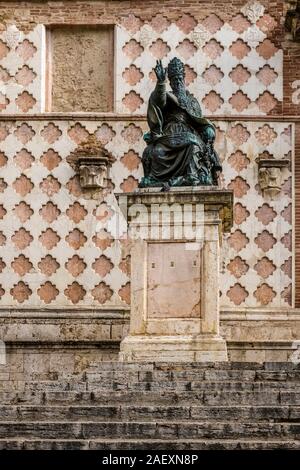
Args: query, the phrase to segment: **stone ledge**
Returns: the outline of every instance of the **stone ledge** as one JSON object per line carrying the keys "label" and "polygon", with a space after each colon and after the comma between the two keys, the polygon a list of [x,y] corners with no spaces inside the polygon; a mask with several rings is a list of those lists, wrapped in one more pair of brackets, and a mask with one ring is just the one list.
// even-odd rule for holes
{"label": "stone ledge", "polygon": [[222,322],[236,321],[272,321],[293,320],[300,321],[300,308],[272,309],[253,309],[249,308],[241,309],[233,309],[221,308],[220,313],[220,317]]}
{"label": "stone ledge", "polygon": [[[76,112],[66,113],[54,113],[50,112],[48,113],[26,113],[28,114],[20,113],[1,113],[1,120],[8,121],[10,120],[15,121],[28,121],[32,120],[39,121],[63,120],[68,121],[83,121],[87,120],[96,121],[146,121],[146,115],[138,114],[133,115],[131,114],[103,113],[88,113],[90,112],[82,113]],[[207,119],[214,121],[237,121],[244,122],[242,121],[263,122],[300,122],[300,115],[206,115]]]}
{"label": "stone ledge", "polygon": [[31,342],[37,344],[35,345],[49,343],[53,344],[69,342],[74,342],[79,345],[80,343],[89,344],[96,342],[104,342],[120,341],[128,329],[129,321],[128,315],[116,317],[111,316],[101,317],[93,317],[89,315],[76,317],[69,315],[50,317],[31,317],[30,314],[25,316],[17,317],[0,316],[0,338],[7,343],[23,343],[27,344]]}

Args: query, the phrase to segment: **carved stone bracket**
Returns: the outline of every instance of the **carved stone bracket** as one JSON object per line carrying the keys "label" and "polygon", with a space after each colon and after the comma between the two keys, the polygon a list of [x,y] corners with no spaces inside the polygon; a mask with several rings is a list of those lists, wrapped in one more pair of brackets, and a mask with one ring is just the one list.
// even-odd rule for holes
{"label": "carved stone bracket", "polygon": [[291,32],[293,40],[296,41],[300,41],[300,0],[294,0],[289,2],[290,3],[290,7],[288,11],[287,12],[285,20],[285,26],[288,31]]}
{"label": "carved stone bracket", "polygon": [[68,159],[68,161],[73,168],[78,172],[80,181],[81,188],[84,190],[89,190],[93,191],[105,190],[108,186],[110,168],[113,161],[113,157],[106,149],[102,147],[101,143],[92,135],[85,141],[81,143]]}
{"label": "carved stone bracket", "polygon": [[277,195],[281,190],[281,169],[289,166],[290,162],[288,159],[267,159],[258,159],[258,181],[264,195],[270,196],[271,198]]}

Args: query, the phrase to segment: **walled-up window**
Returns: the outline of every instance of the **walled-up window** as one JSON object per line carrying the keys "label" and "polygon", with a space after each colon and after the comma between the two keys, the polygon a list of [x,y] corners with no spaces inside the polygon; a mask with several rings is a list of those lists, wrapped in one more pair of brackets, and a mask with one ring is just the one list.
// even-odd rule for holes
{"label": "walled-up window", "polygon": [[47,89],[46,110],[54,112],[104,112],[113,110],[113,26],[109,25],[91,26],[67,26],[52,27],[48,31],[48,54]]}

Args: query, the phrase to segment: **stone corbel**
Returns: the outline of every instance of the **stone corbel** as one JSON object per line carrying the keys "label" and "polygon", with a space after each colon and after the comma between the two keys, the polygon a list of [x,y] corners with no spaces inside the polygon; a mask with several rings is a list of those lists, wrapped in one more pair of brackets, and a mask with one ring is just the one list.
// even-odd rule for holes
{"label": "stone corbel", "polygon": [[285,20],[285,27],[292,35],[293,40],[296,41],[300,41],[300,1],[298,0],[293,0],[288,3],[290,3],[290,7],[288,11],[287,12]]}
{"label": "stone corbel", "polygon": [[106,190],[108,187],[110,167],[113,161],[113,157],[106,149],[102,147],[101,143],[92,135],[85,141],[81,143],[68,159],[68,161],[79,175],[80,183],[82,189],[91,192],[95,191],[97,192]]}
{"label": "stone corbel", "polygon": [[281,178],[282,169],[289,166],[290,161],[287,159],[258,159],[258,180],[259,184],[264,196],[267,195],[272,198],[278,194],[281,190],[282,176]]}

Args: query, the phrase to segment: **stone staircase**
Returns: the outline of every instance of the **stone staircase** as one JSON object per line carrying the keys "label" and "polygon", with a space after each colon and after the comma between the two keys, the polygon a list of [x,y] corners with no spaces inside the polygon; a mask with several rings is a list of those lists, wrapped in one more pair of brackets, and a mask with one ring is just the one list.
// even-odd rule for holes
{"label": "stone staircase", "polygon": [[7,382],[0,392],[0,449],[118,449],[171,450],[234,449],[300,449],[300,367],[291,363],[207,363],[173,364],[159,363],[127,364],[110,362],[97,364],[81,374],[61,377],[57,380]]}

